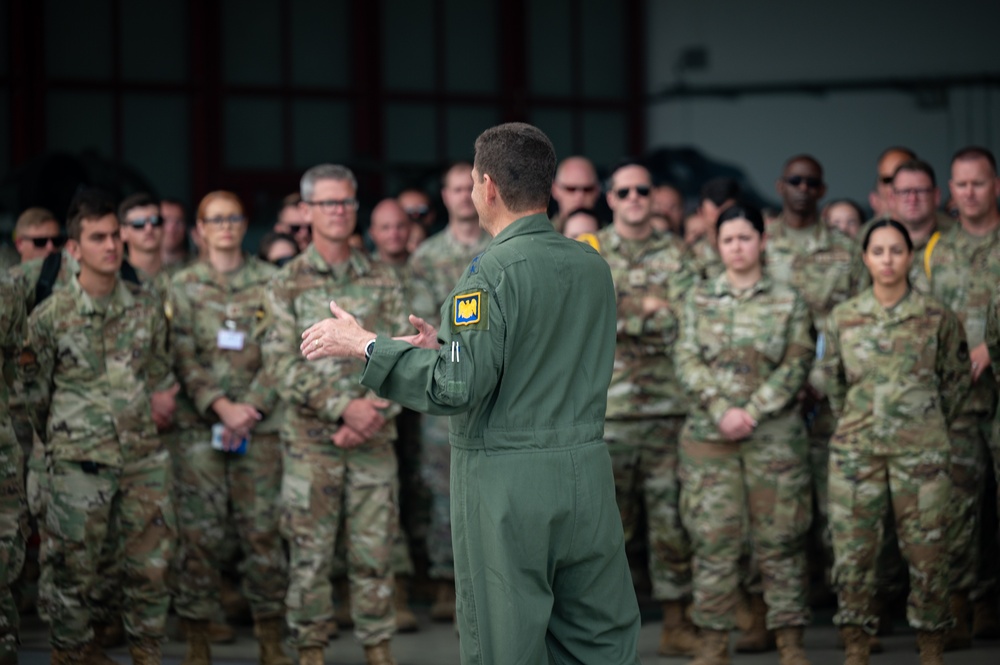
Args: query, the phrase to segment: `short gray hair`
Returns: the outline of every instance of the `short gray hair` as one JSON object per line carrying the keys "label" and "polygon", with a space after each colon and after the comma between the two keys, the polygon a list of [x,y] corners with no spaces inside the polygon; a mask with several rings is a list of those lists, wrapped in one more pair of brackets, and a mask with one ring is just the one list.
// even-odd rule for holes
{"label": "short gray hair", "polygon": [[316,183],[321,180],[329,180],[344,181],[349,182],[356,194],[358,187],[356,177],[350,169],[342,165],[328,164],[320,164],[309,169],[304,173],[300,181],[300,192],[301,196],[304,201],[311,201]]}

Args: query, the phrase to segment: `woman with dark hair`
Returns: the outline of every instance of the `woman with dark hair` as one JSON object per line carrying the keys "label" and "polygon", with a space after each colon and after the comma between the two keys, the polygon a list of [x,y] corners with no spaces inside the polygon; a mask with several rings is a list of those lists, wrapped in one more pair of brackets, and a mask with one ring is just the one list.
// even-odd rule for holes
{"label": "woman with dark hair", "polygon": [[772,282],[763,270],[764,221],[758,209],[736,204],[725,209],[717,219],[717,244],[726,272],[692,290],[686,302],[676,357],[679,376],[691,394],[691,407],[681,438],[682,519],[693,543],[694,598],[692,620],[703,632],[699,655],[691,665],[721,665],[729,663],[729,633],[735,625],[735,611],[741,600],[740,559],[749,526],[749,538],[763,578],[768,628],[775,630],[782,665],[809,665],[802,644],[804,626],[808,624],[805,539],[812,516],[807,433],[795,399],[804,383],[814,355],[810,317],[805,303],[793,289]]}
{"label": "woman with dark hair", "polygon": [[900,549],[910,569],[910,594],[907,605],[907,620],[916,630],[922,665],[941,664],[946,630],[954,623],[949,607],[948,584],[949,545],[947,539],[951,495],[949,426],[959,411],[970,386],[969,356],[964,331],[956,316],[936,300],[910,288],[908,275],[913,258],[913,244],[905,227],[895,220],[879,220],[869,228],[862,243],[864,264],[870,274],[873,287],[834,308],[828,320],[825,354],[821,361],[828,396],[839,422],[830,444],[829,479],[830,522],[835,556],[834,581],[840,605],[834,621],[840,627],[847,651],[847,665],[866,665],[869,661],[869,638],[878,628],[878,616],[872,609],[876,588],[875,565],[886,513],[892,510]]}
{"label": "woman with dark hair", "polygon": [[265,234],[261,239],[258,250],[258,258],[280,267],[299,254],[298,246],[295,238],[288,234],[271,231]]}

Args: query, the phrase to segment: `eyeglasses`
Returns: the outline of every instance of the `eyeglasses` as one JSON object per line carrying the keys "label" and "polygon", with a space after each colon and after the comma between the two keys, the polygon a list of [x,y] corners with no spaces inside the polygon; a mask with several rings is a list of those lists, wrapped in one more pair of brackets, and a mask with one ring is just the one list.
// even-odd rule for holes
{"label": "eyeglasses", "polygon": [[153,215],[145,218],[139,218],[131,220],[127,220],[126,223],[134,229],[143,229],[148,224],[155,228],[162,226],[164,221],[162,217],[158,215]]}
{"label": "eyeglasses", "polygon": [[202,219],[203,222],[215,225],[220,226],[224,223],[228,223],[232,225],[237,225],[247,220],[246,217],[242,215],[230,215],[228,216],[219,216]]}
{"label": "eyeglasses", "polygon": [[632,190],[640,197],[648,197],[650,193],[651,189],[649,186],[641,186],[619,188],[614,191],[618,199],[623,200],[627,198]]}
{"label": "eyeglasses", "polygon": [[66,242],[66,238],[63,236],[42,236],[40,237],[23,237],[24,240],[30,240],[35,248],[42,249],[46,247],[51,242],[54,248],[61,248]]}
{"label": "eyeglasses", "polygon": [[597,184],[585,185],[570,185],[558,184],[559,187],[569,193],[573,193],[580,192],[588,194],[594,193],[597,189]]}
{"label": "eyeglasses", "polygon": [[427,217],[430,212],[430,208],[427,206],[422,205],[418,206],[413,206],[405,209],[405,211],[412,220],[421,220]]}
{"label": "eyeglasses", "polygon": [[311,224],[290,224],[289,227],[290,232],[292,235],[296,235],[304,229],[307,233],[311,232]]}
{"label": "eyeglasses", "polygon": [[818,189],[823,186],[823,182],[821,178],[801,176],[791,176],[783,178],[787,184],[793,187],[800,187],[803,183],[810,189]]}
{"label": "eyeglasses", "polygon": [[902,198],[913,197],[923,197],[928,196],[933,192],[933,188],[908,188],[904,189],[893,189],[894,194]]}
{"label": "eyeglasses", "polygon": [[345,209],[357,210],[359,206],[359,201],[354,198],[347,198],[349,199],[314,201],[306,201],[305,203],[310,206],[319,207],[324,211],[331,211],[337,209]]}

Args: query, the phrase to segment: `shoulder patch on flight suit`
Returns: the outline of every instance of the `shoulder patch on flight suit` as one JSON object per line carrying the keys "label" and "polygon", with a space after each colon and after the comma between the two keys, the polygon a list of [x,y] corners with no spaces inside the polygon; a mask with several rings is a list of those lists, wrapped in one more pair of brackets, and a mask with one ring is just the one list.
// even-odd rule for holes
{"label": "shoulder patch on flight suit", "polygon": [[483,330],[488,329],[488,294],[484,291],[478,290],[455,295],[453,299],[451,321],[453,331],[464,330]]}
{"label": "shoulder patch on flight suit", "polygon": [[575,239],[579,241],[589,245],[597,251],[600,251],[600,244],[598,238],[594,234],[590,233],[583,233]]}

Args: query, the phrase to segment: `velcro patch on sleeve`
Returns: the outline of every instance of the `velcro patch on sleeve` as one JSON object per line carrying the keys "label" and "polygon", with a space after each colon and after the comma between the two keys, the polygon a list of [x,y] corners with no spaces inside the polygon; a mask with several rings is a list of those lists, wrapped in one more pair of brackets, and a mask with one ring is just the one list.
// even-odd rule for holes
{"label": "velcro patch on sleeve", "polygon": [[453,296],[451,318],[452,330],[456,332],[464,330],[488,330],[488,293],[482,290],[476,291],[464,292]]}

